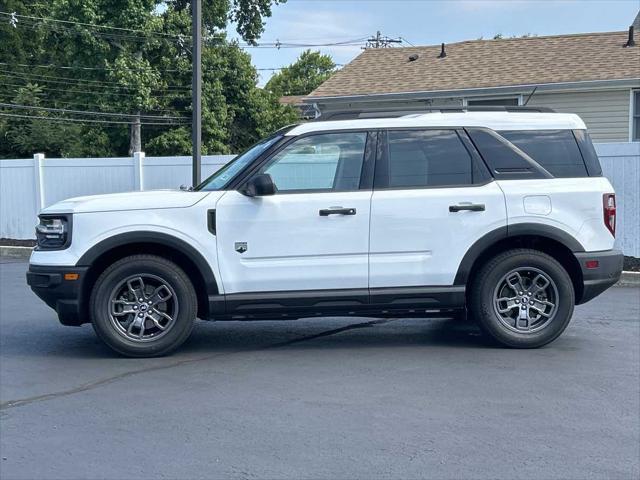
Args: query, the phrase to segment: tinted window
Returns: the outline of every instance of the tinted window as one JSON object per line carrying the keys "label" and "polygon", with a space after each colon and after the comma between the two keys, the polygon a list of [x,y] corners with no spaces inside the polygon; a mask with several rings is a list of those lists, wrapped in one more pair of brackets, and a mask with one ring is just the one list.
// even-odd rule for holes
{"label": "tinted window", "polygon": [[590,176],[602,176],[602,169],[596,152],[591,139],[586,130],[574,130],[573,132],[579,148]]}
{"label": "tinted window", "polygon": [[466,128],[467,132],[487,165],[497,179],[523,179],[542,178],[549,175],[540,171],[540,167],[521,153],[510,143],[504,138],[492,131],[484,129],[474,128]]}
{"label": "tinted window", "polygon": [[526,153],[555,177],[583,177],[588,176],[585,164],[572,131],[568,130],[546,130],[530,131],[501,131],[500,134]]}
{"label": "tinted window", "polygon": [[451,185],[463,185],[473,183],[473,170],[472,159],[456,132],[452,130],[411,130],[397,131],[393,130],[388,132],[388,181],[385,186],[394,187],[433,187]]}
{"label": "tinted window", "polygon": [[279,191],[330,190],[357,190],[359,187],[367,134],[363,132],[348,132],[313,135],[301,138],[288,145],[274,156],[267,164],[260,169],[260,173],[266,173],[270,175]]}

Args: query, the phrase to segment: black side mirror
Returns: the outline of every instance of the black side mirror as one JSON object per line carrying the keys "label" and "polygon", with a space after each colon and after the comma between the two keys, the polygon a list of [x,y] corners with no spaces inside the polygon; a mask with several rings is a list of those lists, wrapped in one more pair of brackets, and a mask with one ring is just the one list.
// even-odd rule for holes
{"label": "black side mirror", "polygon": [[277,189],[275,184],[269,174],[258,174],[250,179],[240,191],[243,194],[250,197],[273,195],[276,193]]}

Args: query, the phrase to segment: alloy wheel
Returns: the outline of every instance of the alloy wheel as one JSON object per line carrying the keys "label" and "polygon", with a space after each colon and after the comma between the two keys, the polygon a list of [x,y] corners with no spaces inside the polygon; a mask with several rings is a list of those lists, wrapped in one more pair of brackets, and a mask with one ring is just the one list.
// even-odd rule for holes
{"label": "alloy wheel", "polygon": [[169,283],[160,277],[152,274],[140,274],[131,276],[119,282],[112,292],[109,298],[109,317],[112,325],[118,333],[131,341],[138,342],[147,342],[155,340],[167,334],[175,324],[178,313],[178,301],[176,293]]}
{"label": "alloy wheel", "polygon": [[494,291],[493,302],[495,311],[501,323],[509,329],[518,333],[534,333],[548,326],[552,321],[558,309],[559,296],[557,286],[551,277],[540,269],[531,267],[522,267],[510,271],[500,279]]}

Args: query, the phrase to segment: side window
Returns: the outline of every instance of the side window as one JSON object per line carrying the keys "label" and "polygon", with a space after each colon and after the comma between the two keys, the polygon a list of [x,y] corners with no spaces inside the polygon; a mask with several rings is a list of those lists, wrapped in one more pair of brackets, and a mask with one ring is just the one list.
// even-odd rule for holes
{"label": "side window", "polygon": [[498,133],[522,150],[554,176],[559,178],[576,177],[588,177],[586,166],[573,133],[571,130],[528,130],[526,131],[502,131]]}
{"label": "side window", "polygon": [[524,152],[515,146],[503,137],[492,130],[481,128],[471,127],[465,129],[486,164],[496,179],[527,179],[548,178],[552,176],[543,169]]}
{"label": "side window", "polygon": [[270,175],[279,191],[332,190],[343,191],[358,190],[364,157],[367,133],[363,132],[345,132],[313,135],[301,138],[288,145],[274,156],[260,169],[260,173],[266,173]]}
{"label": "side window", "polygon": [[474,168],[472,158],[455,130],[389,130],[388,135],[388,163],[386,172],[376,172],[376,186],[395,188],[402,187],[435,187],[472,184]]}

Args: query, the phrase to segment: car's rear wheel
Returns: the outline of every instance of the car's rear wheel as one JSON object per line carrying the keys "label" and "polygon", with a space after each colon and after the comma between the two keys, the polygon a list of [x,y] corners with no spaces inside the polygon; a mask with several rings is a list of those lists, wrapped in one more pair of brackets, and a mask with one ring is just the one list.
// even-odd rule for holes
{"label": "car's rear wheel", "polygon": [[137,255],[121,259],[109,267],[100,275],[93,288],[90,304],[93,327],[99,337],[112,349],[124,355],[134,357],[148,357],[165,355],[179,347],[190,335],[197,312],[197,298],[192,284],[182,269],[174,263],[160,257],[149,255]]}
{"label": "car's rear wheel", "polygon": [[574,309],[575,297],[572,281],[564,267],[552,257],[542,252],[531,249],[514,249],[502,253],[489,260],[478,272],[471,284],[470,306],[475,318],[484,332],[497,342],[505,346],[519,348],[534,348],[542,346],[556,339],[566,328],[570,320]]}

